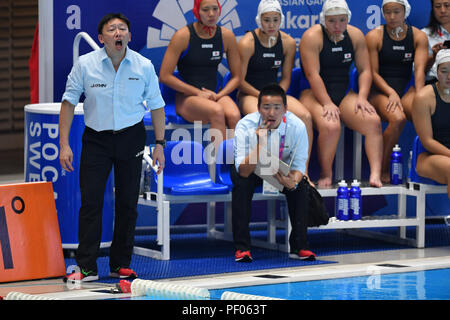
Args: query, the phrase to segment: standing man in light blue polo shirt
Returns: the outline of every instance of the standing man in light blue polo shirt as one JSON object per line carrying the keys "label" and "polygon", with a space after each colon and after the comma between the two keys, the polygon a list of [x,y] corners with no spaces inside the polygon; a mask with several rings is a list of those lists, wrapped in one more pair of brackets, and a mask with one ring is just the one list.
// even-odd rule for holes
{"label": "standing man in light blue polo shirt", "polygon": [[150,109],[156,140],[153,156],[154,163],[159,165],[158,173],[164,168],[164,156],[163,152],[165,127],[164,102],[161,95],[157,76],[152,62],[126,46],[131,39],[130,22],[125,16],[119,13],[112,13],[103,17],[98,26],[98,39],[105,46],[101,49],[81,56],[70,72],[62,99],[59,123],[60,137],[60,162],[63,169],[73,171],[73,154],[69,144],[69,134],[74,114],[74,108],[79,101],[81,94],[85,94],[84,109],[84,119],[86,127],[82,139],[82,148],[80,166],[81,207],[79,213],[79,244],[76,255],[77,264],[80,270],[68,276],[69,280],[93,281],[98,280],[97,260],[101,237],[103,200],[105,187],[110,171],[114,167],[115,195],[115,210],[114,233],[110,251],[110,277],[133,278],[138,276],[130,267],[131,257],[134,244],[134,234],[137,216],[137,205],[143,153],[146,137],[143,119],[146,108]]}

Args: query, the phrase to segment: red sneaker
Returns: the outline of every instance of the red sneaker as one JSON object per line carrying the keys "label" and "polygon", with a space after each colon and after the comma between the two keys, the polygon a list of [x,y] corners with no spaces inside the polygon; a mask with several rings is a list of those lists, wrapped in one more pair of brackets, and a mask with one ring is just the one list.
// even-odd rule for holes
{"label": "red sneaker", "polygon": [[308,250],[299,250],[298,252],[294,252],[289,254],[289,258],[296,259],[298,259],[306,261],[315,261],[316,259],[316,255],[312,252]]}
{"label": "red sneaker", "polygon": [[115,278],[126,279],[124,278],[133,279],[137,278],[137,276],[136,272],[131,269],[118,267],[114,271],[110,272],[109,276]]}
{"label": "red sneaker", "polygon": [[238,262],[252,262],[252,260],[253,260],[251,256],[250,251],[245,251],[237,250],[235,253],[235,261]]}
{"label": "red sneaker", "polygon": [[64,277],[63,280],[65,282],[88,282],[95,281],[99,280],[99,277],[96,271],[86,271],[80,268],[80,272],[74,272]]}

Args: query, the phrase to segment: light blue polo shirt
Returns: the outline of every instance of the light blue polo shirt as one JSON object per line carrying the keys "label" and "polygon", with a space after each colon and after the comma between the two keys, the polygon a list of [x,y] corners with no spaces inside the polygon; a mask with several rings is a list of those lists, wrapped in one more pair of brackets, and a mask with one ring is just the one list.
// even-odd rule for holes
{"label": "light blue polo shirt", "polygon": [[[286,124],[282,121],[277,129],[269,130],[267,146],[271,145],[272,139],[278,139],[279,142],[282,136],[285,132],[285,142],[282,154],[282,160],[289,164],[296,147],[296,150],[292,163],[291,170],[299,171],[303,174],[305,173],[306,163],[308,155],[308,138],[306,128],[303,122],[295,115],[287,110],[286,115]],[[261,117],[259,112],[255,112],[247,115],[239,121],[235,129],[234,146],[234,154],[236,171],[242,162],[257,145],[256,129],[259,125],[261,121]],[[273,150],[274,153],[279,154],[279,150]],[[279,146],[279,143],[274,145]]]}
{"label": "light blue polo shirt", "polygon": [[84,110],[84,119],[86,126],[97,131],[110,130],[119,130],[134,125],[142,120],[147,108],[153,110],[164,107],[165,103],[161,95],[157,76],[153,65],[150,60],[127,47],[125,56],[116,72],[111,61],[104,48],[91,52],[80,57],[78,61],[73,67],[68,77],[62,101],[66,100],[72,104],[77,105],[81,95],[85,93]]}

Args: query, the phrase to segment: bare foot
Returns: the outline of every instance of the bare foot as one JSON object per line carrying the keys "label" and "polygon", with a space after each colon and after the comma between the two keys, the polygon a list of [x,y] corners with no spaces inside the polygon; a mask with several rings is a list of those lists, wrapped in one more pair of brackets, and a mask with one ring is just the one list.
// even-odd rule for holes
{"label": "bare foot", "polygon": [[331,178],[332,177],[322,177],[318,180],[317,184],[319,188],[325,188],[330,187],[332,183]]}
{"label": "bare foot", "polygon": [[369,182],[371,186],[379,188],[383,186],[383,183],[381,181],[379,176],[377,175],[371,175],[369,181]]}
{"label": "bare foot", "polygon": [[382,173],[381,176],[381,182],[384,184],[389,184],[390,182],[390,176],[389,172],[385,172],[387,173]]}

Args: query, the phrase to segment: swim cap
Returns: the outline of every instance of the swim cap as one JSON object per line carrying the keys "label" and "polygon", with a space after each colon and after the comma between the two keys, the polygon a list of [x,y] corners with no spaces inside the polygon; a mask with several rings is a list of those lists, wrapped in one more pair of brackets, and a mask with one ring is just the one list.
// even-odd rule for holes
{"label": "swim cap", "polygon": [[[203,0],[194,0],[194,6],[192,11],[197,20],[201,22],[199,13],[199,9],[200,5]],[[219,17],[222,9],[221,6],[220,2],[217,0],[217,3],[219,7]]]}
{"label": "swim cap", "polygon": [[281,6],[278,0],[261,0],[261,1],[258,6],[257,16],[255,18],[256,23],[258,27],[262,30],[261,19],[261,15],[268,12],[276,12],[280,13],[281,17],[281,24],[279,25],[282,25],[284,21],[284,15],[282,11]]}
{"label": "swim cap", "polygon": [[351,16],[351,12],[345,0],[326,0],[326,1],[323,5],[322,10],[320,14],[320,23],[325,26],[325,16],[346,14],[348,17],[348,22],[350,22]]}
{"label": "swim cap", "polygon": [[[405,8],[405,19],[408,18],[409,15],[411,10],[411,7],[408,1],[409,0],[383,0],[382,7],[383,8],[385,4],[390,3],[397,3],[403,5]],[[383,10],[382,9],[383,18],[384,16]]]}
{"label": "swim cap", "polygon": [[448,62],[450,62],[450,49],[443,49],[439,50],[436,56],[435,62],[436,66],[438,66],[443,63]]}

